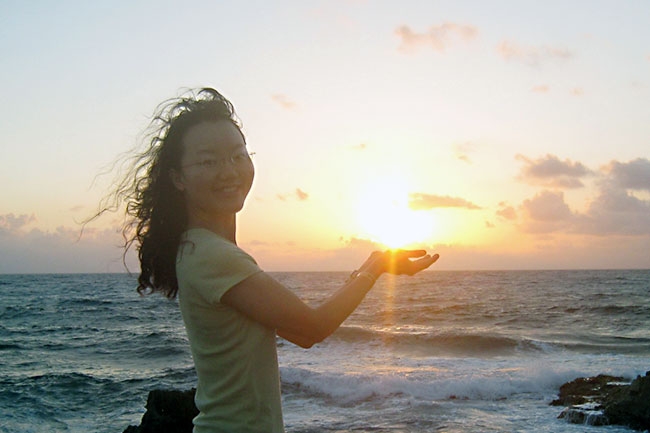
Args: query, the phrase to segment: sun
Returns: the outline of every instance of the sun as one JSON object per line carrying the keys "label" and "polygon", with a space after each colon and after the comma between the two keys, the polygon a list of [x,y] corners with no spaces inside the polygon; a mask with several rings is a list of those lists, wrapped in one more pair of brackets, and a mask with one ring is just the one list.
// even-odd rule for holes
{"label": "sun", "polygon": [[374,180],[361,189],[356,202],[357,221],[361,231],[358,235],[389,248],[404,248],[410,245],[424,241],[432,235],[434,228],[433,217],[426,212],[412,210],[409,206],[409,190],[407,182],[403,179],[391,177]]}

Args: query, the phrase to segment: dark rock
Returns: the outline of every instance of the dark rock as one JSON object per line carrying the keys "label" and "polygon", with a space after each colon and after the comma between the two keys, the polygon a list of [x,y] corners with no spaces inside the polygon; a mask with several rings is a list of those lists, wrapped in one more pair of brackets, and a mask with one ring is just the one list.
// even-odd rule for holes
{"label": "dark rock", "polygon": [[637,430],[650,430],[650,371],[647,371],[645,377],[639,376],[634,380],[630,386],[617,389],[606,397],[603,403],[604,413],[612,424],[622,424]]}
{"label": "dark rock", "polygon": [[627,382],[624,378],[604,375],[599,375],[595,377],[585,378],[579,378],[565,384],[560,387],[559,398],[551,402],[551,405],[558,406],[575,406],[596,401],[602,401],[604,397],[614,388],[621,385],[612,385]]}
{"label": "dark rock", "polygon": [[645,377],[638,376],[631,384],[626,383],[625,378],[601,375],[590,378],[579,378],[563,385],[560,389],[559,398],[553,401],[550,405],[563,406],[569,406],[557,417],[566,419],[569,423],[586,424],[595,426],[613,424],[622,425],[639,430],[650,430],[650,370]]}
{"label": "dark rock", "polygon": [[195,388],[187,391],[171,390],[154,390],[149,393],[146,405],[146,411],[142,418],[140,426],[130,426],[125,429],[123,433],[192,433],[193,427],[192,420],[199,412],[194,403]]}
{"label": "dark rock", "polygon": [[602,410],[595,409],[591,404],[586,404],[582,405],[568,407],[563,410],[558,417],[560,419],[564,419],[568,422],[574,424],[582,424],[594,426],[610,425],[609,421]]}

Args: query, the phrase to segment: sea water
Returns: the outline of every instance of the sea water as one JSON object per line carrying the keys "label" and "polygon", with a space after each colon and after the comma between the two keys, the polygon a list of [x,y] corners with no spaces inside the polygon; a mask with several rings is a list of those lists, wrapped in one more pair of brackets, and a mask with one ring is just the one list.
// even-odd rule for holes
{"label": "sea water", "polygon": [[[557,417],[562,408],[550,406],[561,384],[579,377],[606,374],[633,378],[650,370],[650,270],[584,270],[576,271],[519,271],[425,272],[414,277],[383,276],[355,313],[327,340],[306,351],[278,338],[286,432],[609,432],[629,432],[625,427],[596,427],[570,425]],[[119,432],[140,422],[148,392],[154,389],[188,389],[195,386],[196,377],[177,303],[156,295],[141,298],[134,290],[135,277],[124,274],[79,274],[71,275],[0,275],[0,432]],[[341,285],[347,273],[273,273],[276,278],[313,306]]]}

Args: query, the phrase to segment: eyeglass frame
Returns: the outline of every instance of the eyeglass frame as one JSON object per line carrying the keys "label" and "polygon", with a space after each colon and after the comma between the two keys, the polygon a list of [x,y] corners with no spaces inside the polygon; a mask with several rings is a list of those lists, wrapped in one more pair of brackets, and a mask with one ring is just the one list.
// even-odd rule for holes
{"label": "eyeglass frame", "polygon": [[232,166],[236,167],[244,163],[252,160],[252,156],[257,152],[249,152],[245,146],[241,146],[228,157],[220,158],[205,157],[200,161],[188,164],[180,165],[182,169],[198,166],[199,168],[204,170],[222,168],[229,164]]}

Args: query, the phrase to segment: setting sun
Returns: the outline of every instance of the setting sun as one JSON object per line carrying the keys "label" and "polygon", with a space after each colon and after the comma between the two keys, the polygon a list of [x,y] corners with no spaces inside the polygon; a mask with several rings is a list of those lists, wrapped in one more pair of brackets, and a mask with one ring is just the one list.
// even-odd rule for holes
{"label": "setting sun", "polygon": [[403,248],[415,243],[423,241],[432,235],[435,223],[430,214],[426,212],[412,210],[409,206],[409,190],[406,182],[398,178],[384,178],[380,180],[376,179],[367,185],[360,193],[357,202],[357,219],[360,229],[359,236],[364,237],[390,248]]}

